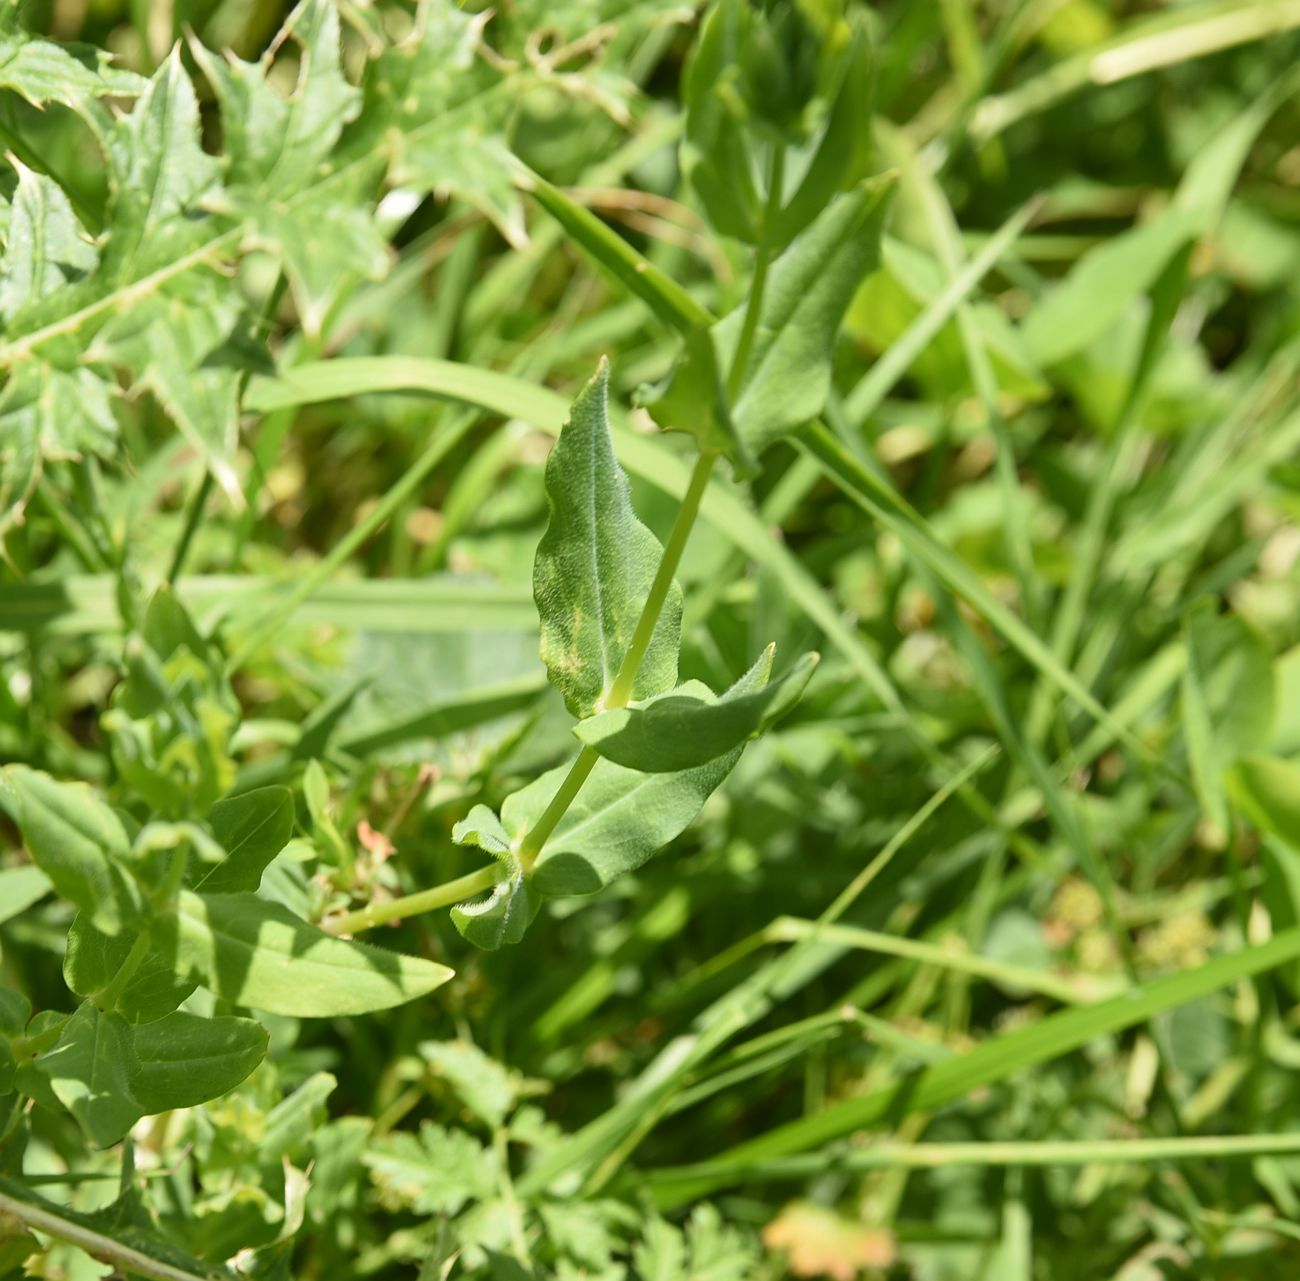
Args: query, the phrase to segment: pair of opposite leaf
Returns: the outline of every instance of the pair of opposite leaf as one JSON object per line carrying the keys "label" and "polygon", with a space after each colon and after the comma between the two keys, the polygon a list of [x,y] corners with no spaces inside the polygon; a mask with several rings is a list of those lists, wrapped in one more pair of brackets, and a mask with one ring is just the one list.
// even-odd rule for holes
{"label": "pair of opposite leaf", "polygon": [[548,895],[591,893],[638,866],[683,831],[735,764],[745,743],[793,707],[811,675],[817,655],[807,654],[777,681],[770,681],[775,647],[770,645],[742,677],[720,696],[697,680],[676,683],[682,608],[680,588],[672,583],[633,681],[628,706],[606,706],[641,616],[662,555],[661,545],[632,509],[628,483],[614,452],[608,416],[608,369],[605,362],[577,399],[546,467],[549,522],[537,551],[533,589],[540,619],[542,659],[577,723],[574,733],[601,758],[539,851],[527,853],[521,848],[569,772],[571,761],[543,775],[505,800],[500,816],[478,804],[452,832],[457,843],[478,846],[502,862],[502,877],[486,900],[453,908],[453,919],[465,938],[487,949],[518,941]]}

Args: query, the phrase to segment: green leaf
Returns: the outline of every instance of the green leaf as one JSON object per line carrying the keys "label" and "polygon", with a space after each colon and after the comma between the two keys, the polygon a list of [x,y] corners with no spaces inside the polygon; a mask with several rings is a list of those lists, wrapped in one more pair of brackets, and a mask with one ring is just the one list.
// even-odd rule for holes
{"label": "green leaf", "polygon": [[[291,12],[280,34],[259,63],[246,63],[228,54],[224,63],[195,40],[190,45],[220,100],[226,149],[235,162],[228,179],[233,183],[247,183],[264,194],[282,197],[300,191],[312,180],[336,144],[346,124],[359,114],[362,93],[347,81],[340,61],[340,23],[337,5],[320,0],[304,0]],[[290,34],[300,45],[297,81],[291,96],[285,100],[266,82],[276,51]]]}
{"label": "green leaf", "polygon": [[1300,765],[1290,761],[1264,756],[1253,756],[1239,761],[1229,773],[1229,785],[1234,801],[1256,827],[1300,852]]}
{"label": "green leaf", "polygon": [[[547,841],[530,878],[536,890],[545,895],[590,894],[642,864],[689,826],[709,796],[734,767],[742,748],[735,749],[699,768],[670,773],[642,774],[601,758]],[[508,798],[502,808],[502,822],[514,841],[519,841],[534,826],[568,773],[568,764],[551,770]]]}
{"label": "green leaf", "polygon": [[727,753],[764,730],[791,709],[799,699],[819,659],[816,654],[806,654],[778,681],[768,684],[775,647],[770,645],[749,671],[719,698],[697,682],[690,682],[637,706],[603,712],[578,724],[574,731],[578,738],[615,763],[638,771],[661,773],[694,768]]}
{"label": "green leaf", "polygon": [[55,1096],[70,1110],[92,1144],[103,1148],[121,1140],[145,1111],[131,1092],[131,1078],[136,1067],[129,1024],[118,1014],[102,1012],[90,1002],[84,1002],[66,1022],[55,1048],[35,1059],[36,1068],[48,1079]]}
{"label": "green leaf", "polygon": [[15,818],[32,858],[48,876],[59,893],[80,908],[100,931],[114,936],[140,918],[144,908],[144,895],[127,866],[131,858],[130,842],[117,815],[84,784],[58,782],[43,773],[15,764],[4,769],[4,777],[16,799]]}
{"label": "green leaf", "polygon": [[50,892],[53,887],[49,877],[40,868],[33,865],[23,865],[0,869],[0,924],[19,916]]}
{"label": "green leaf", "polygon": [[711,314],[679,284],[635,250],[631,245],[589,210],[535,174],[528,176],[529,189],[537,201],[559,224],[570,238],[630,293],[641,300],[668,327],[686,335],[706,329],[712,322]]}
{"label": "green leaf", "polygon": [[1200,215],[1197,211],[1172,209],[1148,224],[1110,238],[1083,255],[1062,282],[1051,289],[1026,317],[1022,332],[1030,356],[1040,365],[1054,364],[1089,345],[1120,320],[1126,310],[1152,287],[1166,266],[1197,232]]}
{"label": "green leaf", "polygon": [[[109,987],[126,961],[136,939],[126,931],[111,938],[95,928],[80,912],[70,925],[63,965],[63,977],[71,990],[82,996],[91,997]],[[115,1008],[129,1023],[150,1023],[171,1014],[193,991],[197,984],[177,978],[167,960],[156,949],[150,951],[137,965],[125,987],[118,994]]]}
{"label": "green leaf", "polygon": [[797,188],[783,208],[769,234],[776,245],[782,247],[814,220],[838,192],[846,190],[867,175],[873,152],[872,129],[863,127],[863,121],[872,118],[872,51],[869,37],[863,25],[855,25],[848,49],[843,54],[842,79],[830,105],[827,121]]}
{"label": "green leaf", "polygon": [[0,1036],[17,1036],[22,1034],[31,1016],[32,1010],[30,1000],[22,993],[0,985]]}
{"label": "green leaf", "polygon": [[256,789],[216,803],[209,818],[215,838],[227,852],[226,860],[212,868],[194,887],[208,893],[255,891],[259,887],[264,870],[289,841],[294,825],[293,795],[286,787],[270,786]]}
{"label": "green leaf", "polygon": [[308,1017],[332,1017],[386,1009],[426,994],[450,979],[454,971],[432,962],[333,937],[279,905],[248,893],[204,895],[182,890],[174,909],[160,916],[153,927],[159,946],[179,975],[196,980],[222,998],[271,1013]]}
{"label": "green leaf", "polygon": [[237,506],[243,503],[232,462],[238,438],[239,392],[243,374],[237,364],[225,361],[223,348],[232,335],[245,307],[236,283],[214,271],[194,269],[141,300],[106,325],[91,345],[86,358],[127,367],[138,385],[152,392],[190,443],[205,457],[214,478]]}
{"label": "green leaf", "polygon": [[428,1041],[420,1044],[419,1052],[436,1077],[446,1081],[467,1109],[492,1129],[503,1125],[516,1100],[515,1079],[508,1070],[471,1042],[461,1041]]}
{"label": "green leaf", "polygon": [[259,1150],[264,1158],[275,1160],[301,1151],[307,1147],[324,1114],[326,1102],[337,1087],[337,1078],[329,1072],[315,1072],[290,1094],[275,1105],[267,1115]]}
{"label": "green leaf", "polygon": [[460,845],[478,846],[506,865],[507,871],[486,897],[478,901],[459,904],[451,910],[452,921],[462,936],[475,945],[486,950],[494,950],[520,941],[540,909],[542,898],[524,874],[510,837],[495,813],[485,805],[473,806],[468,816],[453,827],[453,840]]}
{"label": "green leaf", "polygon": [[748,30],[748,6],[740,0],[720,0],[707,10],[683,71],[682,92],[686,107],[685,131],[681,147],[681,169],[702,203],[712,225],[718,232],[753,243],[761,231],[763,202],[753,170],[752,150],[745,135],[746,112],[738,92],[738,64]]}
{"label": "green leaf", "polygon": [[[865,183],[834,200],[773,264],[763,296],[755,337],[739,394],[731,407],[731,422],[745,449],[754,457],[775,441],[821,414],[831,385],[832,360],[840,323],[861,280],[878,263],[883,222],[889,206],[892,177]],[[741,306],[719,321],[713,330],[719,368],[730,369],[740,340],[744,311]]]}
{"label": "green leaf", "polygon": [[35,107],[54,101],[75,110],[84,110],[88,102],[104,96],[132,96],[142,91],[147,83],[135,73],[112,66],[113,56],[104,50],[81,44],[59,44],[35,37],[20,26],[18,5],[6,5],[0,12],[0,87],[11,89]]}
{"label": "green leaf", "polygon": [[[590,715],[610,692],[630,644],[663,552],[657,537],[638,520],[632,508],[627,479],[615,456],[608,417],[608,364],[603,361],[596,375],[579,395],[547,463],[545,474],[550,516],[537,551],[534,569],[534,593],[541,624],[541,653],[552,682],[560,690],[571,713],[580,718]],[[675,685],[682,608],[680,588],[672,585],[632,689],[633,698],[647,698]]]}
{"label": "green leaf", "polygon": [[496,1155],[463,1130],[447,1130],[426,1121],[420,1125],[419,1136],[408,1133],[391,1134],[375,1140],[363,1159],[386,1200],[421,1214],[455,1214],[470,1202],[484,1200],[497,1195],[499,1175]]}
{"label": "green leaf", "polygon": [[114,183],[113,234],[110,244],[114,263],[124,263],[166,222],[192,209],[218,178],[219,162],[204,153],[200,143],[200,121],[196,94],[183,66],[178,45],[159,67],[131,113],[118,122],[110,142]]}
{"label": "green leaf", "polygon": [[0,534],[23,517],[24,507],[41,475],[44,461],[77,459],[87,453],[108,454],[116,445],[118,430],[111,404],[116,388],[89,368],[62,369],[39,361],[29,361],[15,369],[0,394]]}
{"label": "green leaf", "polygon": [[245,1079],[264,1058],[269,1044],[266,1031],[251,1019],[229,1017],[203,1018],[177,1011],[160,1020],[136,1027],[130,1033],[136,1061],[130,1077],[130,1089],[146,1115],[197,1105],[227,1093]]}
{"label": "green leaf", "polygon": [[0,315],[12,316],[66,284],[95,269],[99,254],[79,223],[66,196],[54,180],[37,173],[11,158],[19,178],[11,209],[3,259],[0,263]]}

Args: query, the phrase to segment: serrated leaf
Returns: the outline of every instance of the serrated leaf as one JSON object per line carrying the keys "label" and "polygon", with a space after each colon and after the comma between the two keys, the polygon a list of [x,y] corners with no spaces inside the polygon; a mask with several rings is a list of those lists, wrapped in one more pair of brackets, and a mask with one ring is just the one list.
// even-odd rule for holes
{"label": "serrated leaf", "polygon": [[309,335],[319,334],[330,311],[359,279],[380,280],[388,271],[390,251],[375,222],[364,188],[368,185],[363,172],[331,185],[328,202],[323,204],[315,191],[288,202],[242,201],[232,192],[224,208],[244,218],[247,246],[262,248],[278,257],[284,268],[303,328]]}
{"label": "serrated leaf", "polygon": [[264,870],[289,841],[294,825],[293,793],[283,786],[268,786],[216,802],[209,817],[215,838],[226,851],[227,857],[196,883],[195,888],[207,893],[222,893],[258,890]]}
{"label": "serrated leaf", "polygon": [[89,102],[104,96],[132,96],[143,91],[147,81],[132,72],[112,66],[112,54],[88,45],[56,43],[36,37],[23,29],[18,19],[18,5],[6,5],[0,13],[0,87],[12,89],[34,107],[55,101],[75,110],[83,110]]}
{"label": "serrated leaf", "polygon": [[175,907],[155,920],[154,937],[178,974],[196,980],[226,1000],[269,1012],[304,1017],[332,1017],[386,1009],[426,994],[452,978],[453,970],[429,961],[330,936],[280,905],[247,893],[205,895],[182,890]]}
{"label": "serrated leaf", "polygon": [[11,207],[3,259],[0,263],[0,315],[11,316],[45,297],[64,284],[96,268],[99,254],[82,229],[65,194],[54,181],[10,158],[19,178]]}
{"label": "serrated leaf", "polygon": [[[571,713],[582,719],[598,709],[614,683],[640,617],[662,554],[660,542],[633,512],[627,479],[614,454],[607,409],[608,365],[605,361],[574,403],[545,469],[550,518],[538,547],[534,568],[534,595],[541,623],[541,653],[551,680],[561,692]],[[675,685],[682,609],[680,588],[672,585],[632,690],[633,698],[647,698]]]}
{"label": "serrated leaf", "polygon": [[23,517],[24,507],[42,473],[44,461],[76,459],[87,453],[106,454],[116,445],[117,426],[110,403],[115,388],[89,368],[63,369],[32,360],[15,369],[0,394],[0,534]]}
{"label": "serrated leaf", "polygon": [[[227,180],[233,185],[245,185],[262,195],[283,198],[301,191],[316,175],[337,142],[346,124],[358,115],[362,93],[345,78],[340,57],[340,25],[337,7],[322,0],[305,0],[291,12],[280,35],[258,63],[246,63],[227,51],[224,61],[196,40],[190,42],[196,59],[212,84],[220,103],[226,151],[232,161]],[[268,83],[267,74],[286,36],[292,36],[301,47],[296,85],[288,98],[283,97]]]}
{"label": "serrated leaf", "polygon": [[469,1202],[487,1199],[497,1192],[499,1174],[496,1155],[463,1130],[450,1131],[426,1121],[421,1125],[419,1136],[407,1133],[391,1134],[375,1140],[363,1158],[385,1202],[423,1214],[455,1214]]}
{"label": "serrated leaf", "polygon": [[501,1064],[468,1041],[422,1042],[418,1051],[437,1077],[446,1081],[469,1111],[492,1128],[502,1126],[517,1098],[513,1075]]}
{"label": "serrated leaf", "polygon": [[[737,748],[701,767],[673,773],[639,773],[601,758],[543,848],[530,879],[533,890],[544,895],[591,894],[642,864],[689,826],[709,796],[733,768],[742,750]],[[535,825],[568,773],[568,764],[549,771],[506,800],[501,811],[504,825],[516,841]]]}
{"label": "serrated leaf", "polygon": [[395,142],[391,181],[400,187],[431,193],[442,199],[458,197],[483,213],[513,248],[526,248],[528,243],[523,207],[519,192],[520,165],[502,138],[490,134],[484,136],[475,128],[461,132],[423,133],[415,137],[399,136]]}
{"label": "serrated leaf", "polygon": [[56,1047],[34,1060],[37,1068],[48,1080],[55,1097],[70,1110],[92,1144],[102,1148],[119,1141],[145,1112],[131,1092],[131,1079],[135,1064],[130,1027],[119,1014],[102,1012],[90,1002],[84,1002],[64,1025]]}
{"label": "serrated leaf", "polygon": [[48,876],[60,894],[86,913],[89,920],[107,935],[116,935],[141,917],[146,900],[127,865],[131,859],[131,845],[119,817],[84,784],[57,782],[46,774],[15,764],[3,772],[15,798],[15,818],[32,858]]}
{"label": "serrated leaf", "polygon": [[[135,942],[134,935],[125,931],[111,938],[95,928],[84,915],[79,913],[70,926],[63,964],[63,976],[70,989],[83,997],[91,997],[107,988],[117,976]],[[164,957],[154,949],[138,963],[128,982],[118,995],[115,1009],[130,1023],[147,1023],[161,1019],[170,1014],[193,992],[196,983],[178,978]]]}
{"label": "serrated leaf", "polygon": [[192,208],[218,178],[219,163],[201,149],[198,101],[182,62],[178,45],[156,71],[133,110],[118,123],[110,146],[114,176],[113,234],[110,243],[114,263],[120,263],[164,223]]}
{"label": "serrated leaf", "polygon": [[251,1019],[229,1017],[202,1018],[185,1012],[175,1012],[160,1020],[131,1029],[131,1040],[136,1061],[130,1076],[130,1090],[146,1115],[197,1105],[227,1093],[245,1079],[265,1056],[269,1039],[264,1029]]}
{"label": "serrated leaf", "polygon": [[[835,343],[843,317],[862,278],[878,263],[883,222],[888,209],[892,178],[870,181],[836,198],[773,264],[762,300],[757,328],[739,393],[731,407],[731,422],[745,448],[754,459],[770,444],[821,414],[829,390]],[[713,329],[720,370],[731,370],[743,324],[743,307],[720,320]]]}
{"label": "serrated leaf", "polygon": [[239,395],[243,372],[236,363],[223,360],[223,348],[232,335],[245,307],[236,283],[211,270],[192,270],[113,319],[95,338],[87,358],[128,368],[138,385],[152,392],[190,443],[205,457],[214,478],[237,506],[242,506],[242,496],[232,463],[238,439]]}
{"label": "serrated leaf", "polygon": [[768,684],[775,646],[770,646],[749,671],[719,698],[698,682],[690,682],[639,705],[606,711],[579,723],[574,731],[579,739],[615,763],[643,772],[660,773],[695,768],[727,753],[759,733],[789,711],[799,699],[817,663],[816,654],[806,654],[778,681]]}

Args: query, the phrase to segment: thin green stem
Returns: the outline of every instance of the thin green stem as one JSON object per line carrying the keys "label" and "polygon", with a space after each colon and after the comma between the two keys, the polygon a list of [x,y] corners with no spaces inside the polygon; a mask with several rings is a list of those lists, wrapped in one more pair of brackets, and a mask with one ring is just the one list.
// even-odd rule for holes
{"label": "thin green stem", "polygon": [[114,1009],[140,964],[149,953],[152,941],[149,933],[145,931],[137,937],[121,966],[108,985],[95,994],[94,1002],[101,1010],[108,1011]]}
{"label": "thin green stem", "polygon": [[[630,700],[636,677],[652,638],[698,512],[713,467],[718,456],[716,451],[705,451],[698,458],[631,641],[605,703],[606,708],[622,708]],[[599,759],[599,754],[588,745],[581,751],[544,812],[521,842],[518,854],[525,873],[531,871],[546,842],[575,799]]]}
{"label": "thin green stem", "polygon": [[727,389],[729,402],[734,403],[742,390],[758,325],[773,248],[771,232],[781,208],[782,191],[784,183],[785,145],[779,142],[773,149],[769,174],[769,183],[760,241],[757,248],[754,271],[739,338],[728,377]]}
{"label": "thin green stem", "polygon": [[8,1216],[30,1228],[81,1248],[93,1258],[113,1264],[115,1272],[127,1273],[155,1281],[209,1281],[203,1275],[154,1258],[101,1232],[93,1230],[64,1217],[57,1212],[0,1192],[0,1215]]}
{"label": "thin green stem", "polygon": [[187,556],[208,498],[212,490],[213,482],[210,470],[205,469],[197,487],[188,504],[183,529],[177,544],[167,576],[168,584],[175,585]]}
{"label": "thin green stem", "polygon": [[354,935],[376,927],[440,908],[453,905],[493,887],[506,871],[505,865],[495,863],[435,887],[386,902],[372,903],[363,908],[322,922],[322,929],[336,935]]}
{"label": "thin green stem", "polygon": [[716,451],[704,451],[697,460],[651,587],[628,649],[605,703],[606,708],[622,708],[630,699],[638,671],[651,642],[692,528],[698,515],[701,502],[718,455]]}

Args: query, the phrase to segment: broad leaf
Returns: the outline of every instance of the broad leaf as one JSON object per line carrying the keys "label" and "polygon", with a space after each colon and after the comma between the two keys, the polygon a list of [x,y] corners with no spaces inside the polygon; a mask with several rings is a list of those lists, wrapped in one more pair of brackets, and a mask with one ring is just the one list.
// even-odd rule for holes
{"label": "broad leaf", "polygon": [[[771,443],[820,415],[829,392],[835,343],[843,317],[861,280],[879,261],[881,229],[889,206],[892,178],[865,183],[835,199],[773,264],[766,286],[751,351],[731,411],[731,422],[745,449],[755,458]],[[742,305],[713,327],[719,368],[729,372],[735,359],[744,321]]]}
{"label": "broad leaf", "polygon": [[[125,931],[111,938],[95,928],[81,913],[71,923],[63,965],[63,976],[71,991],[90,998],[107,988],[118,975],[134,944],[134,935]],[[126,985],[118,994],[115,1009],[130,1023],[147,1023],[162,1019],[176,1010],[195,988],[196,983],[178,978],[168,961],[156,949],[150,951],[137,965]]]}
{"label": "broad leaf", "polygon": [[259,887],[264,870],[288,842],[293,830],[294,812],[292,793],[285,787],[271,786],[253,790],[218,802],[213,808],[209,819],[214,835],[227,854],[226,860],[212,868],[194,887],[208,893],[255,891]]}
{"label": "broad leaf", "polygon": [[690,682],[637,706],[606,711],[579,723],[574,732],[582,742],[595,748],[602,756],[628,768],[653,773],[670,772],[693,768],[726,754],[787,713],[799,699],[815,667],[818,656],[808,653],[775,683],[768,683],[775,647],[770,645],[751,670],[719,698],[698,682]]}
{"label": "broad leaf", "polygon": [[51,891],[53,887],[49,877],[38,867],[31,864],[0,869],[0,924],[19,916]]}
{"label": "broad leaf", "polygon": [[395,1133],[376,1139],[363,1158],[380,1190],[393,1202],[423,1215],[457,1213],[468,1201],[488,1199],[498,1192],[500,1174],[496,1154],[464,1130],[447,1130],[426,1121],[421,1124],[419,1134]]}
{"label": "broad leaf", "polygon": [[131,858],[130,844],[119,817],[84,784],[59,782],[40,772],[18,765],[8,767],[3,773],[15,799],[15,818],[31,856],[61,895],[78,906],[95,926],[109,936],[117,934],[142,916],[145,898],[127,865]]}
{"label": "broad leaf", "polygon": [[87,1000],[67,1021],[54,1048],[34,1061],[38,1071],[46,1077],[56,1098],[71,1111],[92,1144],[102,1148],[121,1140],[145,1111],[131,1091],[131,1079],[135,1066],[130,1027],[118,1013],[104,1013]]}
{"label": "broad leaf", "polygon": [[133,1028],[131,1038],[135,1059],[130,1078],[130,1090],[146,1115],[196,1105],[221,1096],[243,1081],[266,1055],[268,1035],[260,1025],[249,1019],[228,1017],[204,1018],[178,1011],[158,1021]]}
{"label": "broad leaf", "polygon": [[[663,552],[656,536],[637,519],[631,504],[627,479],[614,453],[608,416],[608,364],[603,361],[596,375],[578,397],[548,461],[545,479],[551,517],[538,547],[534,568],[534,593],[541,623],[541,652],[552,682],[559,688],[571,713],[580,718],[590,715],[607,696],[622,665]],[[682,608],[680,588],[672,585],[633,687],[633,698],[647,698],[675,685]]]}
{"label": "broad leaf", "polygon": [[[530,881],[544,895],[591,894],[642,864],[685,829],[738,760],[741,749],[737,748],[699,768],[673,773],[646,774],[601,759],[542,849]],[[501,813],[504,825],[515,841],[531,830],[568,773],[568,765],[551,770],[506,800]]]}
{"label": "broad leaf", "polygon": [[248,893],[204,895],[182,890],[174,909],[158,917],[153,928],[160,947],[179,975],[197,980],[223,999],[269,1012],[304,1017],[332,1017],[385,1009],[426,994],[447,981],[454,971],[432,962],[333,937],[279,905]]}

